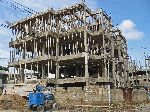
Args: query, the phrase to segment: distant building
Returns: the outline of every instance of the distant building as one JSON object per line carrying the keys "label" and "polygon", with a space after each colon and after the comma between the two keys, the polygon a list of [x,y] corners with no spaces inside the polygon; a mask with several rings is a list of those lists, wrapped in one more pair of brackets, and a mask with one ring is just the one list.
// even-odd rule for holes
{"label": "distant building", "polygon": [[5,84],[7,83],[8,71],[2,70],[0,70],[0,83]]}
{"label": "distant building", "polygon": [[0,67],[0,88],[4,87],[1,85],[6,84],[7,84],[8,71],[7,70],[5,67]]}
{"label": "distant building", "polygon": [[131,86],[134,86],[132,87],[137,86],[141,86],[139,87],[144,86],[149,86],[150,85],[149,81],[150,83],[149,76],[150,71],[145,69],[139,69],[141,70],[132,71],[134,72],[129,72],[129,78]]}

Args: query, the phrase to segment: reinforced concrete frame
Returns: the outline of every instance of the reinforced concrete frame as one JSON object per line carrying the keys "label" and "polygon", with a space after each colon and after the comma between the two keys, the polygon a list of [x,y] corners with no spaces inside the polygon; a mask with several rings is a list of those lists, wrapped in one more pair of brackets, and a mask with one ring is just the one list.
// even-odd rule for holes
{"label": "reinforced concrete frame", "polygon": [[[106,85],[110,84],[112,88],[113,87],[123,87],[128,85],[127,69],[128,69],[127,51],[127,47],[126,40],[119,29],[117,29],[113,26],[111,17],[106,14],[101,8],[95,12],[88,8],[84,2],[80,2],[72,6],[56,11],[52,9],[48,10],[44,12],[38,13],[32,16],[16,22],[11,25],[13,36],[14,34],[15,39],[11,39],[9,46],[11,48],[10,53],[10,61],[8,64],[9,67],[14,67],[14,74],[18,71],[20,75],[21,79],[20,80],[24,82],[27,76],[27,70],[30,70],[30,76],[36,76],[41,79],[47,79],[47,83],[52,83],[56,85],[63,86],[83,86],[93,84],[102,85]],[[48,78],[51,74],[55,74],[55,79]]]}

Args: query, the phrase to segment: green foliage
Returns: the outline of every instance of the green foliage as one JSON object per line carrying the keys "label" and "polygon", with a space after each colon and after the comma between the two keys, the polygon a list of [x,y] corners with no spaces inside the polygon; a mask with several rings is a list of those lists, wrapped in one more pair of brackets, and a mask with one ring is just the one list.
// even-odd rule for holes
{"label": "green foliage", "polygon": [[5,67],[0,66],[0,70],[4,70],[6,71],[9,70]]}

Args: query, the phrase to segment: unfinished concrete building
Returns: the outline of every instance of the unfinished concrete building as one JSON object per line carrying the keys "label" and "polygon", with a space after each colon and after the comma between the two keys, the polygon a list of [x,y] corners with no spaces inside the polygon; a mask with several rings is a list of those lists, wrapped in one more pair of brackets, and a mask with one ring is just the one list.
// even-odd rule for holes
{"label": "unfinished concrete building", "polygon": [[146,59],[145,57],[145,69],[141,64],[139,67],[136,61],[135,60],[131,60],[128,62],[129,66],[128,64],[129,70],[128,68],[129,76],[129,86],[134,88],[135,87],[142,87],[140,88],[144,87],[148,87],[150,84],[149,76],[150,72],[149,66],[150,68],[149,63],[149,58]]}
{"label": "unfinished concrete building", "polygon": [[[127,86],[128,82],[127,69],[128,62],[127,55],[127,47],[126,40],[119,30],[113,26],[111,18],[101,9],[94,12],[86,6],[84,2],[80,2],[70,7],[65,8],[61,10],[56,11],[52,9],[33,15],[22,20],[14,23],[11,26],[13,35],[17,38],[11,40],[9,46],[11,49],[10,54],[10,58],[9,67],[15,67],[14,72],[18,71],[20,75],[20,80],[22,81],[26,80],[27,70],[31,70],[31,76],[37,76],[37,78],[47,80],[47,83],[52,84],[59,86],[66,87],[80,87],[88,85],[106,85],[110,84],[112,88],[113,87],[122,87]],[[55,78],[49,78],[48,76],[53,75],[51,74],[55,74]]]}

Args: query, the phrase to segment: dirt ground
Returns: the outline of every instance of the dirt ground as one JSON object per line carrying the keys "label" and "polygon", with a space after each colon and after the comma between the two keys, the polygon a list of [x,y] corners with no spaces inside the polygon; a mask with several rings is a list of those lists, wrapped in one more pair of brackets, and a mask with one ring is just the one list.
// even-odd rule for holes
{"label": "dirt ground", "polygon": [[[110,106],[106,105],[96,106],[97,105],[93,106],[89,105],[80,106],[80,105],[73,107],[65,108],[61,108],[57,111],[51,111],[54,112],[150,112],[150,101],[144,101],[142,102],[135,103],[133,102],[127,103],[127,102],[115,104],[111,104]],[[26,111],[26,106],[25,108],[26,103],[26,99],[21,97],[18,95],[1,95],[0,98],[0,112],[29,112],[31,111]]]}
{"label": "dirt ground", "polygon": [[[123,110],[119,109],[121,110],[114,109],[116,110],[111,110],[110,108],[110,110],[107,108],[108,109],[104,108],[106,109],[102,108],[104,109],[100,108],[102,109],[96,108],[97,109],[83,108],[77,108],[73,110],[66,109],[62,109],[55,111],[51,111],[54,112],[150,112],[150,104],[146,105],[144,105],[144,106],[139,108],[138,110],[138,108],[132,109],[125,109]],[[22,110],[22,111],[15,110],[9,109],[11,110],[0,110],[0,112],[27,112]],[[30,112],[29,110],[28,112]]]}
{"label": "dirt ground", "polygon": [[26,100],[20,96],[18,95],[1,95],[0,98],[0,111],[5,110],[10,110],[8,109],[15,110],[16,110],[20,112],[24,112],[25,108]]}
{"label": "dirt ground", "polygon": [[[136,105],[128,105],[122,106],[124,105],[120,106],[121,105],[117,106],[112,107],[114,106],[110,107],[112,108],[102,107],[91,107],[89,108],[85,107],[87,108],[83,107],[78,107],[70,109],[60,109],[57,111],[51,111],[54,112],[150,112],[150,103],[146,104],[142,104],[138,106],[139,105],[134,106]],[[24,111],[22,110],[23,111],[16,110],[10,109],[12,110],[0,110],[0,112],[25,112],[25,109]]]}

